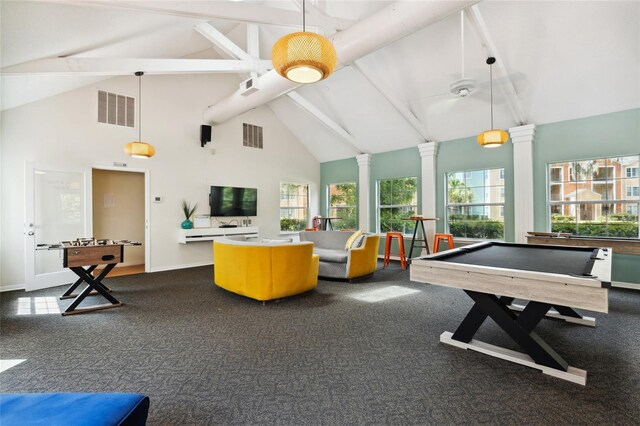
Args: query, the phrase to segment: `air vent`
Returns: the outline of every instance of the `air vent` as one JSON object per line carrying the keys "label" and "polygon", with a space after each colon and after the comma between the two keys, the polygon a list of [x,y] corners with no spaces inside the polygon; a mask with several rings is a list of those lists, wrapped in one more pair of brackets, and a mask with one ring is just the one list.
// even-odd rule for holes
{"label": "air vent", "polygon": [[98,91],[98,122],[101,123],[110,124],[119,126],[134,127],[135,115],[135,99],[131,97],[103,91]]}
{"label": "air vent", "polygon": [[243,123],[243,146],[261,149],[263,149],[263,128],[259,126]]}

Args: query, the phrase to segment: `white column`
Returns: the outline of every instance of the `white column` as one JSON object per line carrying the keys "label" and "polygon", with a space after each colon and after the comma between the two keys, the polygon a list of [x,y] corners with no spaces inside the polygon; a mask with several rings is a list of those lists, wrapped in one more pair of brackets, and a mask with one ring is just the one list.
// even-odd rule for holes
{"label": "white column", "polygon": [[[429,142],[418,145],[419,152],[421,157],[421,171],[422,189],[421,194],[422,200],[421,211],[416,212],[424,217],[431,218],[435,218],[437,214],[436,207],[436,163],[438,144],[437,142]],[[436,221],[424,221],[425,229],[427,234],[426,238],[431,252],[433,252],[433,239],[436,229]]]}
{"label": "white column", "polygon": [[513,152],[514,160],[513,164],[514,172],[514,220],[515,242],[520,243],[526,243],[526,239],[527,231],[534,231],[534,208],[533,185],[533,165],[532,144],[534,140],[536,124],[529,124],[508,129],[509,131],[513,145]]}
{"label": "white column", "polygon": [[372,154],[361,154],[356,156],[359,169],[359,201],[358,206],[359,228],[366,232],[370,232],[370,170]]}

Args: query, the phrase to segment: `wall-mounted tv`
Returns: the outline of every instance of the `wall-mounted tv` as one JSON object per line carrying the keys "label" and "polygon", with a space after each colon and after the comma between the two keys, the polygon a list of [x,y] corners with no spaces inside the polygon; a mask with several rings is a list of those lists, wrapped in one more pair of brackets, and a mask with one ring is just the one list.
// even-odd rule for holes
{"label": "wall-mounted tv", "polygon": [[247,188],[220,186],[211,186],[211,191],[209,199],[211,210],[211,216],[257,216],[257,188]]}

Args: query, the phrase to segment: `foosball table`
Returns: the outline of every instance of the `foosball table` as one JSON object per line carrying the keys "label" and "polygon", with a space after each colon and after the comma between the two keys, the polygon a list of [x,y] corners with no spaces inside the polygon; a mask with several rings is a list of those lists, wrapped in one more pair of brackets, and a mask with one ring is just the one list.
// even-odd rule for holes
{"label": "foosball table", "polygon": [[[54,244],[38,244],[36,250],[63,250],[63,266],[74,272],[79,278],[63,294],[59,299],[75,298],[71,304],[62,314],[63,316],[123,306],[112,294],[110,290],[102,281],[117,264],[124,261],[124,247],[141,245],[141,243],[127,240],[115,240],[88,238],[79,238],[73,241],[64,241]],[[78,308],[79,304],[90,294],[100,294],[110,302],[106,304],[96,305],[82,308]],[[78,294],[73,293],[83,282],[88,286]],[[98,266],[105,265],[98,275],[94,277],[93,272]]]}

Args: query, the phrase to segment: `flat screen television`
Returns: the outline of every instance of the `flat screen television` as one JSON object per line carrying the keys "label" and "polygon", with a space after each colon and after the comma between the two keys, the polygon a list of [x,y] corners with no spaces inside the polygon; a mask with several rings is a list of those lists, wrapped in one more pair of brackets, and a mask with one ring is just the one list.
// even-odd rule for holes
{"label": "flat screen television", "polygon": [[211,192],[209,198],[211,212],[211,216],[217,217],[226,216],[257,216],[257,188],[247,188],[220,186],[211,186]]}

